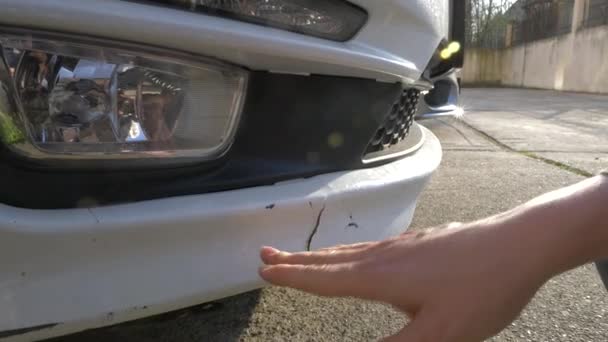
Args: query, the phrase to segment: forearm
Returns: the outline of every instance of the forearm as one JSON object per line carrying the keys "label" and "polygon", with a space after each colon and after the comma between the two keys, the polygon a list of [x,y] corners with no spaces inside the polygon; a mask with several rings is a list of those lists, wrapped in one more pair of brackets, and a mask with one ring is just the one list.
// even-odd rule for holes
{"label": "forearm", "polygon": [[537,263],[540,269],[548,276],[552,276],[581,265],[600,259],[608,259],[608,176],[598,176],[566,188],[539,197],[497,218],[496,221],[509,221],[510,231],[505,233],[505,239],[511,239],[509,245],[517,245],[521,248],[519,252],[528,262]]}

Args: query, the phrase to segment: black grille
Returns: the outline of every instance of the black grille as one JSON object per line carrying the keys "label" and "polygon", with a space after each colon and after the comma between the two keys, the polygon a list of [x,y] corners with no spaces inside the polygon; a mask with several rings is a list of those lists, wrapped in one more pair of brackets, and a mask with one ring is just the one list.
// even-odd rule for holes
{"label": "black grille", "polygon": [[375,134],[366,151],[366,155],[387,150],[403,141],[408,135],[413,124],[419,101],[420,91],[416,89],[405,89],[402,93],[399,99],[393,105],[390,113]]}

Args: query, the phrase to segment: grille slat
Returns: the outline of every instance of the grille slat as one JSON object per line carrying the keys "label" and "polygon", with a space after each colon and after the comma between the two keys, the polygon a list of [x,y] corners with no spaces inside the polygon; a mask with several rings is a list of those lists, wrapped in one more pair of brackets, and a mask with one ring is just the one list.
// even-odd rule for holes
{"label": "grille slat", "polygon": [[405,89],[398,100],[394,103],[388,116],[379,128],[369,144],[365,154],[375,153],[385,151],[398,144],[408,136],[414,121],[414,116],[417,112],[420,95],[420,91],[416,89]]}

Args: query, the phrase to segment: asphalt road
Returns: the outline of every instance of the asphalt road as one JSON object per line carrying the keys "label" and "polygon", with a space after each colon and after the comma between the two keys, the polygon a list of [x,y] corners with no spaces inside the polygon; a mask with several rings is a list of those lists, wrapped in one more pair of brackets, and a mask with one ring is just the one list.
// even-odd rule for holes
{"label": "asphalt road", "polygon": [[[467,111],[464,122],[453,119],[430,120],[423,123],[439,136],[445,151],[443,164],[422,197],[413,224],[415,229],[437,225],[450,221],[467,221],[500,212],[547,191],[576,182],[608,165],[608,96],[557,93],[548,91],[503,89],[465,89],[464,101]],[[184,342],[217,341],[374,341],[399,329],[405,322],[401,315],[382,305],[349,299],[324,299],[285,289],[270,288],[228,299],[220,302],[133,323],[65,337],[54,341],[118,341],[141,342],[174,341]],[[493,341],[608,341],[608,296],[592,266],[585,266],[550,281],[539,293],[519,319]]]}

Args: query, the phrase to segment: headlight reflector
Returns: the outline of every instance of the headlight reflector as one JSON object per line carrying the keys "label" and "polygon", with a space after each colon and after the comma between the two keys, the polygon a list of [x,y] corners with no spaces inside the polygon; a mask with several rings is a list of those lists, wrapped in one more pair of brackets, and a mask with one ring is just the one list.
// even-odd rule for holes
{"label": "headlight reflector", "polygon": [[[177,59],[118,49],[85,44],[20,38],[11,36],[0,36],[4,59],[0,65],[0,134],[13,150],[30,158],[45,159],[81,159],[110,160],[114,159],[187,158],[201,160],[216,158],[226,151],[232,140],[244,98],[247,76],[241,69],[216,63]],[[2,105],[8,92],[14,93],[14,106]]]}

